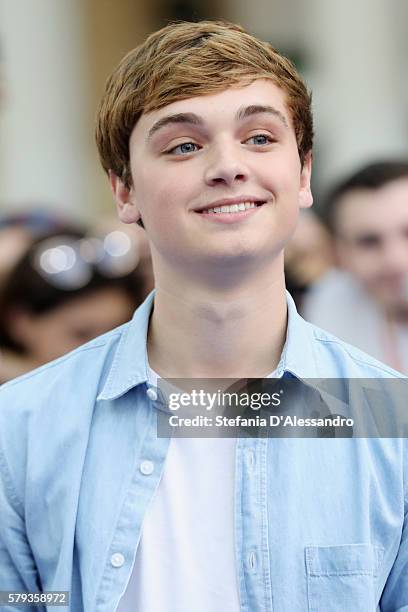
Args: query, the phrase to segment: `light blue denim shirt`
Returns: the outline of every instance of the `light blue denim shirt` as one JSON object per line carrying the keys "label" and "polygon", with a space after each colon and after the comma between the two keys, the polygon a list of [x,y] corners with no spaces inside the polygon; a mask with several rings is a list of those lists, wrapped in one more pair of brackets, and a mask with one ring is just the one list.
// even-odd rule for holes
{"label": "light blue denim shirt", "polygon": [[[169,439],[157,437],[155,393],[148,391],[146,340],[149,316],[154,298],[153,292],[135,313],[132,321],[98,338],[63,357],[3,386],[0,391],[0,590],[39,591],[71,591],[70,611],[114,612],[129,580],[140,538],[143,519],[163,473]],[[236,448],[235,501],[235,546],[241,608],[242,612],[338,612],[408,612],[407,450],[404,438],[246,438],[238,439]],[[301,319],[292,301],[288,296],[288,333],[277,374],[299,378],[345,377],[350,378],[393,377],[395,372]]]}

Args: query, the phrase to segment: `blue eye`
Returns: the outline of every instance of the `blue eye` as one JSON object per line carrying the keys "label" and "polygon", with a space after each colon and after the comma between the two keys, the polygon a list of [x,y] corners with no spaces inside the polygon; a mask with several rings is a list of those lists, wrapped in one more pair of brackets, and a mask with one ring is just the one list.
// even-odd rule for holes
{"label": "blue eye", "polygon": [[270,144],[275,141],[271,138],[271,137],[265,134],[258,134],[251,137],[247,140],[248,143],[248,141],[256,139],[256,140],[253,144],[257,145],[261,145]]}
{"label": "blue eye", "polygon": [[198,147],[199,146],[192,142],[186,142],[179,145],[178,145],[172,149],[171,149],[166,153],[175,154],[186,154],[194,152]]}

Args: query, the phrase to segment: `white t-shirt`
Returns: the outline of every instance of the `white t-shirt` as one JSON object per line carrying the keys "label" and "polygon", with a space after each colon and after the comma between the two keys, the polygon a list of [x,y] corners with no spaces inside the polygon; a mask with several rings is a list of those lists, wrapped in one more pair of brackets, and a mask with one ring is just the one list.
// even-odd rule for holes
{"label": "white t-shirt", "polygon": [[[240,612],[235,556],[234,527],[235,438],[171,438],[163,476],[143,522],[141,538],[131,576],[126,590],[120,602],[116,612]],[[150,369],[149,383],[157,386],[157,375]]]}

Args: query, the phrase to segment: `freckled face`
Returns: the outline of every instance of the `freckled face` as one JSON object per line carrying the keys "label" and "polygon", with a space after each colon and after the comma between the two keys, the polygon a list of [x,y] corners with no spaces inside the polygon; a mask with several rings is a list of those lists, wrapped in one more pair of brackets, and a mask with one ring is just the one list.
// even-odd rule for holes
{"label": "freckled face", "polygon": [[[311,160],[309,155],[301,169],[295,135],[289,112],[286,107],[284,92],[269,80],[260,79],[247,86],[229,89],[214,95],[202,96],[176,102],[141,117],[133,130],[130,141],[130,158],[133,183],[129,196],[130,204],[119,213],[123,221],[134,222],[141,214],[151,245],[156,271],[161,259],[176,266],[227,265],[236,260],[277,257],[295,229],[299,207],[311,206],[310,178]],[[207,214],[202,209],[235,203],[237,199],[257,203],[256,207],[239,213]]]}

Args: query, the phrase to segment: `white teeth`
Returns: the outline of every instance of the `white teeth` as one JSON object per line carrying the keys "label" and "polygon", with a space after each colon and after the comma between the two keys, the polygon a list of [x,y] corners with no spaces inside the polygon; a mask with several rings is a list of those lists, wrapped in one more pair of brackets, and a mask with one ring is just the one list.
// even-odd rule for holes
{"label": "white teeth", "polygon": [[230,205],[224,205],[220,207],[216,207],[207,209],[202,212],[206,213],[234,213],[247,210],[251,208],[256,208],[256,203],[247,201],[242,203]]}

